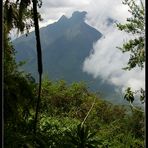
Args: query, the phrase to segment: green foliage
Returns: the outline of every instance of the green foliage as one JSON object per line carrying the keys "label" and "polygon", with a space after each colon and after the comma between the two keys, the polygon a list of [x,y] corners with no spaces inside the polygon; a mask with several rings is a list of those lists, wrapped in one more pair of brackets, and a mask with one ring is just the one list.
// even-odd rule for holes
{"label": "green foliage", "polygon": [[79,124],[78,126],[77,124],[77,129],[73,132],[69,132],[68,135],[70,143],[74,146],[72,147],[83,148],[95,148],[99,147],[100,144],[101,146],[101,142],[95,137],[96,133],[97,132],[94,132],[90,131],[88,126],[85,126],[81,124]]}
{"label": "green foliage", "polygon": [[[7,148],[42,148],[40,147],[44,148],[48,148],[48,146],[43,138],[45,138],[40,134],[38,133],[37,135],[31,134],[32,133],[26,134],[24,131],[23,133],[14,131],[15,130],[10,130],[10,129],[6,131],[4,137],[5,135],[4,139],[5,137],[4,146]],[[13,135],[12,133],[13,131]]]}
{"label": "green foliage", "polygon": [[[126,52],[130,52],[130,56],[129,60],[127,64],[127,67],[123,68],[125,70],[130,70],[136,67],[137,66],[141,68],[141,69],[144,68],[145,58],[145,9],[142,0],[140,0],[140,5],[136,4],[135,0],[124,0],[123,3],[123,4],[128,6],[129,8],[129,12],[131,13],[131,17],[129,18],[127,18],[127,23],[125,24],[120,24],[122,23],[117,24],[118,29],[122,31],[124,31],[133,35],[134,35],[134,39],[130,39],[130,40],[124,43],[122,47],[118,47],[123,53]],[[130,104],[133,107],[131,108],[137,109],[132,104],[135,99],[134,93],[135,94],[137,93],[130,90],[132,89],[129,86],[126,90],[124,97]],[[145,100],[145,92],[141,87],[141,90],[139,90],[141,94],[140,95],[140,100],[143,104]]]}
{"label": "green foliage", "polygon": [[126,90],[124,98],[125,99],[130,102],[132,103],[134,101],[134,97],[133,92],[132,92],[130,87],[129,86]]}
{"label": "green foliage", "polygon": [[122,30],[128,33],[130,33],[136,36],[135,39],[132,39],[123,44],[123,46],[121,47],[117,47],[123,52],[130,52],[130,58],[127,65],[129,65],[123,69],[128,70],[130,70],[135,67],[137,66],[141,68],[145,67],[144,66],[145,58],[145,51],[144,47],[145,37],[145,26],[144,19],[145,21],[144,11],[144,7],[142,1],[140,6],[136,4],[137,3],[133,0],[124,0],[123,3],[124,5],[128,5],[129,7],[129,12],[130,12],[132,16],[131,18],[127,18],[127,23],[125,24],[120,24],[122,23],[117,24],[117,26],[122,32]]}
{"label": "green foliage", "polygon": [[[36,85],[34,79],[30,74],[25,74],[24,72],[18,71],[18,67],[23,63],[17,64],[16,65],[15,58],[15,51],[13,47],[9,37],[8,36],[9,31],[13,28],[15,23],[13,20],[14,19],[12,15],[16,12],[12,12],[12,14],[5,19],[4,24],[4,33],[3,31],[4,37],[4,131],[5,135],[4,140],[4,146],[7,147],[22,147],[22,145],[19,145],[27,141],[28,137],[28,133],[30,136],[32,133],[32,122],[34,106],[35,96],[34,90],[36,89]],[[6,9],[8,8],[4,8],[4,13],[5,15],[9,15],[10,12],[5,12],[6,11],[13,11],[11,10],[13,6],[16,7],[11,2],[7,1],[6,2],[4,7],[8,7],[9,10]],[[12,17],[12,20],[9,20],[9,17]]]}
{"label": "green foliage", "polygon": [[127,130],[131,130],[133,134],[134,134],[136,138],[141,137],[139,138],[144,138],[145,137],[144,133],[145,127],[144,123],[145,125],[144,121],[145,123],[144,118],[144,113],[142,112],[136,111],[138,110],[133,110],[132,114],[128,119],[128,123],[129,127],[127,127]]}
{"label": "green foliage", "polygon": [[[75,83],[71,85],[67,85],[64,81],[52,82],[47,79],[43,81],[42,96],[42,104],[41,111],[42,109],[40,126],[43,127],[43,133],[46,133],[48,131],[47,137],[49,137],[50,141],[50,145],[53,145],[53,147],[58,147],[58,145],[65,147],[77,147],[87,141],[91,146],[91,140],[87,139],[88,135],[95,133],[93,139],[94,137],[94,144],[97,143],[94,147],[97,147],[98,145],[103,148],[108,147],[124,147],[124,145],[128,147],[132,146],[133,147],[138,147],[137,145],[143,146],[143,140],[144,136],[143,135],[144,125],[142,121],[145,117],[137,114],[137,118],[134,114],[134,112],[130,115],[127,114],[126,109],[122,106],[114,105],[110,103],[97,98],[95,105],[88,117],[83,128],[80,127],[80,124],[84,119],[92,104],[94,100],[95,94],[88,92],[85,86],[81,83]],[[63,123],[65,123],[65,120],[69,120],[67,125],[63,127]],[[76,119],[76,123],[73,119]],[[133,122],[137,122],[134,125]],[[44,116],[42,119],[42,114]],[[73,122],[73,124],[70,123]],[[66,139],[63,138],[66,137]]]}
{"label": "green foliage", "polygon": [[136,91],[132,91],[130,87],[128,87],[125,91],[124,99],[126,99],[130,104],[133,110],[138,110],[136,111],[145,112],[140,108],[142,107],[136,107],[132,104],[135,99],[136,98],[134,97],[139,95],[140,100],[142,104],[146,101],[144,100],[145,98],[145,91],[141,88],[140,90]]}
{"label": "green foliage", "polygon": [[88,97],[89,97],[89,94],[84,84],[82,83],[74,83],[70,86],[69,86],[63,81],[58,81],[55,83],[45,80],[44,82],[43,80],[42,91],[41,112],[48,113],[50,113],[50,115],[56,115],[67,116],[68,113],[71,117],[76,116],[79,118],[84,119],[86,112],[89,108],[84,112],[84,110],[80,110],[80,106],[83,106],[83,102],[82,101]]}
{"label": "green foliage", "polygon": [[[10,41],[10,38],[7,37],[7,34],[4,30],[4,48],[5,46],[4,55],[4,99],[5,97],[4,104],[5,113],[4,111],[5,119],[4,117],[5,121],[10,120],[10,118],[14,120],[14,123],[23,118],[25,118],[28,116],[29,112],[28,107],[33,107],[33,102],[35,98],[34,95],[33,90],[35,89],[35,85],[36,85],[33,78],[28,74],[26,74],[17,70],[19,65],[18,66],[15,62],[15,53],[12,45]],[[21,115],[21,119],[20,117]]]}
{"label": "green foliage", "polygon": [[[33,27],[33,12],[32,8],[33,9],[31,5],[31,0],[16,0],[16,2],[15,2],[11,0],[9,1],[10,0],[5,0],[3,5],[4,11],[4,25],[6,25],[6,32],[9,33],[12,28],[18,29],[18,33],[20,31],[22,34],[24,31],[28,33],[30,28]],[[38,17],[41,21],[42,20],[40,15],[38,12]],[[39,7],[41,6],[41,1],[38,1]]]}
{"label": "green foliage", "polygon": [[40,122],[40,130],[43,135],[44,135],[48,145],[51,147],[64,147],[62,148],[66,147],[70,147],[67,145],[72,145],[68,142],[67,137],[67,132],[71,131],[75,131],[74,130],[77,126],[78,123],[79,125],[79,121],[76,119],[65,117],[52,117],[42,116]]}
{"label": "green foliage", "polygon": [[128,87],[125,92],[125,94],[124,98],[128,101],[132,103],[134,100],[134,94],[136,94],[140,92],[140,99],[141,103],[144,103],[145,99],[144,101],[145,97],[145,91],[141,88],[139,92],[139,90],[137,91],[132,91],[130,87]]}
{"label": "green foliage", "polygon": [[[136,137],[134,133],[131,130],[135,129],[135,126],[133,129],[131,125],[129,127],[129,122],[130,118],[127,119],[119,120],[117,120],[113,122],[108,125],[103,126],[98,133],[98,137],[102,140],[102,146],[100,147],[104,148],[108,147],[112,148],[116,147],[119,148],[130,147],[137,148],[144,147],[144,141],[140,138],[142,137]],[[138,121],[137,123],[139,123]]]}
{"label": "green foliage", "polygon": [[[30,113],[27,118],[22,118],[25,116],[19,116],[19,122],[9,122],[9,127],[5,122],[5,143],[6,147],[11,147],[10,142],[15,140],[14,147],[21,147],[23,144],[29,147],[39,147],[36,145],[40,145],[42,147],[60,148],[91,147],[103,147],[101,148],[110,147],[117,147],[121,148],[125,146],[138,148],[139,147],[144,147],[143,141],[144,137],[143,133],[144,129],[144,116],[139,112],[133,112],[129,116],[123,106],[114,105],[108,102],[102,100],[95,95],[87,91],[86,86],[82,83],[75,83],[71,85],[67,85],[65,81],[52,82],[47,79],[46,78],[43,82],[41,102],[41,110],[38,124],[37,133],[38,140],[32,133],[33,125],[33,121],[34,108],[29,105],[27,106],[30,111]],[[91,106],[94,101],[94,97],[96,97],[96,102],[84,125],[81,124],[89,110]],[[37,92],[37,88],[35,84],[33,91],[35,95]],[[25,96],[20,94],[20,99],[21,97],[23,102]],[[17,114],[12,117],[14,119]],[[18,101],[17,104],[21,104]],[[17,88],[19,91],[20,87]]]}

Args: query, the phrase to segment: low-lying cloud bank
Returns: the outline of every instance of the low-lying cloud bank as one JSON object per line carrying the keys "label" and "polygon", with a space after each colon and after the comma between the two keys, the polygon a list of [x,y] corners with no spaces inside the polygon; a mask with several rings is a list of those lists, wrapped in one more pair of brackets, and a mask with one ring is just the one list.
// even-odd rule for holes
{"label": "low-lying cloud bank", "polygon": [[111,29],[98,41],[94,44],[91,54],[88,56],[84,62],[83,71],[89,73],[87,74],[91,74],[94,78],[101,77],[102,79],[103,80],[113,84],[122,88],[122,90],[129,86],[136,90],[142,87],[144,87],[145,78],[145,74],[144,69],[142,70],[138,68],[133,69],[130,71],[126,71],[121,69],[124,67],[125,67],[129,58],[129,54],[125,53],[123,54],[120,50],[115,47],[120,46],[123,44],[123,38],[127,36],[123,33],[115,29]]}
{"label": "low-lying cloud bank", "polygon": [[[131,87],[133,90],[137,90],[141,88],[145,88],[145,68],[141,69],[137,67],[129,71],[122,70],[122,68],[127,66],[127,64],[129,57],[129,53],[124,53],[124,54],[118,49],[115,47],[121,47],[124,42],[128,41],[128,39],[132,37],[130,36],[124,32],[119,31],[114,22],[112,24],[108,24],[108,19],[111,18],[117,22],[125,23],[127,17],[131,17],[128,11],[128,7],[123,5],[120,1],[115,0],[114,2],[110,1],[107,0],[108,3],[105,1],[102,2],[102,7],[100,7],[100,11],[96,9],[90,10],[92,9],[89,9],[87,17],[87,21],[89,24],[94,26],[103,33],[103,37],[95,43],[94,44],[93,48],[91,51],[90,55],[86,58],[84,62],[83,71],[89,73],[87,74],[91,74],[94,78],[101,77],[103,81],[107,81],[121,88],[123,92],[127,87]],[[100,4],[98,3],[99,4],[95,6],[97,7]]]}

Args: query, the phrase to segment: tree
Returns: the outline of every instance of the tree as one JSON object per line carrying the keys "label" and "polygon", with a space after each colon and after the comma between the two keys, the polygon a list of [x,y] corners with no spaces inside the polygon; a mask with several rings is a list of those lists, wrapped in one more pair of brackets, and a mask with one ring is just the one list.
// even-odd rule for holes
{"label": "tree", "polygon": [[[37,45],[37,57],[38,63],[39,81],[39,90],[37,103],[35,119],[35,132],[36,130],[36,125],[38,112],[39,108],[39,104],[41,87],[42,66],[42,56],[40,40],[39,29],[38,20],[40,17],[39,13],[37,11],[37,3],[40,8],[42,4],[42,1],[40,0],[32,0],[33,7],[32,5],[31,7],[31,0],[16,0],[16,2],[8,0],[6,0],[4,3],[4,30],[5,38],[8,38],[8,35],[10,31],[12,28],[16,28],[22,33],[26,29],[27,33],[29,30],[29,28],[33,26],[33,23],[34,21],[36,39]],[[29,20],[29,24],[28,22]]]}
{"label": "tree", "polygon": [[[20,6],[17,0],[17,3],[7,0],[6,0],[3,5],[4,11],[4,28],[3,32],[4,38],[4,95],[5,121],[9,119],[10,116],[12,120],[18,117],[19,120],[19,116],[22,112],[19,113],[19,107],[23,108],[26,104],[33,97],[32,88],[30,88],[32,84],[29,77],[23,73],[18,71],[18,66],[20,65],[15,62],[15,50],[12,45],[9,35],[11,29],[16,28],[22,32],[23,32],[25,28],[29,24],[24,22],[31,18],[30,14],[29,16],[30,10],[24,9],[22,16],[23,14],[23,16],[21,20],[19,20],[20,16],[19,12],[20,10]],[[23,91],[26,90],[26,92]]]}
{"label": "tree", "polygon": [[130,52],[130,57],[127,65],[129,65],[123,69],[128,70],[130,70],[135,67],[137,66],[141,68],[145,67],[144,66],[145,58],[145,50],[144,46],[145,38],[145,28],[144,19],[145,21],[144,12],[144,7],[142,1],[140,0],[141,4],[140,6],[136,4],[134,0],[124,0],[123,4],[126,5],[128,5],[130,9],[129,10],[132,16],[131,18],[127,18],[127,23],[125,24],[120,24],[122,23],[117,24],[117,26],[122,32],[122,30],[128,33],[130,33],[135,36],[135,38],[128,41],[129,42],[124,43],[122,47],[118,47],[123,53],[126,52]]}
{"label": "tree", "polygon": [[[128,5],[129,7],[129,11],[133,17],[127,18],[127,23],[125,24],[120,24],[122,23],[117,24],[118,29],[122,31],[122,30],[128,33],[133,35],[136,38],[132,39],[131,39],[125,43],[124,43],[122,47],[118,47],[123,53],[126,52],[130,52],[130,56],[129,60],[127,64],[127,67],[123,68],[125,70],[130,70],[136,67],[137,66],[141,68],[142,69],[144,68],[145,58],[145,19],[144,13],[145,9],[142,0],[140,0],[140,5],[136,4],[137,3],[133,0],[124,0],[123,3],[124,5]],[[124,98],[128,101],[129,101],[133,108],[133,106],[132,104],[135,98],[134,99],[134,94],[138,94],[136,93],[140,92],[140,99],[143,104],[144,102],[145,96],[145,92],[143,89],[133,92],[129,86],[126,90],[126,92]]]}
{"label": "tree", "polygon": [[[35,99],[34,90],[36,87],[36,85],[33,80],[28,74],[26,75],[22,72],[18,71],[18,64],[16,64],[15,59],[15,50],[12,45],[10,39],[9,34],[12,29],[16,28],[20,33],[27,32],[27,34],[29,30],[34,24],[36,33],[37,43],[38,65],[39,72],[40,76],[39,89],[39,95],[38,100],[40,99],[41,79],[42,69],[42,65],[41,50],[40,46],[39,32],[38,19],[40,19],[40,15],[37,11],[37,3],[40,8],[41,4],[41,1],[32,0],[31,4],[31,0],[16,0],[16,2],[10,0],[6,0],[3,5],[4,11],[4,28],[3,32],[4,36],[4,88],[4,93],[5,101],[4,99],[5,117],[5,130],[6,134],[5,145],[10,146],[11,147],[10,143],[12,142],[8,141],[12,138],[13,138],[13,140],[18,142],[18,139],[23,140],[24,136],[25,137],[29,138],[27,132],[29,131],[29,135],[32,134],[31,131],[28,130],[28,124],[29,124],[26,119],[28,115],[32,118],[30,115],[29,108],[34,109],[34,101]],[[34,133],[36,133],[36,128],[37,116],[38,110],[36,109],[36,113],[34,125]],[[20,147],[22,146],[18,146],[15,142],[14,147]],[[36,107],[37,109],[39,105],[39,103],[38,102]],[[31,6],[32,2],[34,6]],[[21,145],[23,145],[22,141],[21,143],[20,141]],[[32,135],[35,136],[36,138],[36,135]],[[35,140],[38,141],[39,143],[39,140]],[[15,135],[12,134],[15,133]]]}
{"label": "tree", "polygon": [[39,87],[38,98],[36,107],[35,122],[34,129],[34,133],[36,133],[37,120],[38,116],[39,109],[40,99],[41,90],[42,78],[42,70],[43,72],[42,63],[42,56],[41,45],[40,41],[39,26],[38,20],[37,5],[37,0],[33,0],[33,15],[35,30],[36,39],[37,53],[38,65],[39,81]]}
{"label": "tree", "polygon": [[[31,0],[18,0],[14,1],[10,0],[5,0],[3,5],[4,13],[4,33],[5,31],[8,35],[10,32],[10,30],[15,29],[17,29],[19,34],[19,32],[24,33],[28,33],[30,28],[34,26],[33,17],[33,8],[31,4]],[[42,2],[39,0],[38,2],[38,6],[41,7]],[[39,19],[42,20],[42,19],[39,13],[37,14]]]}

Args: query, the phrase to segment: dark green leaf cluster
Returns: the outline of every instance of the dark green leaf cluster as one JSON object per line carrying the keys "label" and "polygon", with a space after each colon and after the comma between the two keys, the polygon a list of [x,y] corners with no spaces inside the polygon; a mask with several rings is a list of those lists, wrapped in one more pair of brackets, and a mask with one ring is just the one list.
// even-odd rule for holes
{"label": "dark green leaf cluster", "polygon": [[130,102],[132,103],[134,101],[134,97],[133,92],[132,92],[130,87],[129,86],[126,90],[126,95],[125,93],[124,99],[125,99]]}
{"label": "dark green leaf cluster", "polygon": [[[126,99],[130,104],[132,108],[137,110],[137,108],[132,104],[135,99],[136,94],[138,96],[139,95],[140,100],[142,104],[145,102],[145,92],[141,87],[141,89],[136,91],[132,91],[130,87],[128,87],[125,91],[124,99]],[[140,110],[143,112],[145,111]]]}
{"label": "dark green leaf cluster", "polygon": [[71,131],[67,133],[68,135],[69,142],[74,146],[72,147],[83,148],[96,148],[100,146],[98,145],[102,145],[101,141],[95,137],[96,133],[97,132],[91,132],[88,126],[82,125],[83,124],[79,124],[78,123],[77,128],[74,132]]}
{"label": "dark green leaf cluster", "polygon": [[[16,29],[22,33],[24,33],[24,31],[27,33],[29,33],[29,29],[34,26],[33,19],[33,9],[31,5],[32,4],[31,0],[16,0],[16,2],[9,0],[5,0],[4,3],[3,7],[4,11],[4,23],[6,32],[9,33],[11,29]],[[40,15],[38,12],[38,17],[41,21],[42,20]],[[38,2],[40,7],[41,7],[41,2],[42,1]]]}

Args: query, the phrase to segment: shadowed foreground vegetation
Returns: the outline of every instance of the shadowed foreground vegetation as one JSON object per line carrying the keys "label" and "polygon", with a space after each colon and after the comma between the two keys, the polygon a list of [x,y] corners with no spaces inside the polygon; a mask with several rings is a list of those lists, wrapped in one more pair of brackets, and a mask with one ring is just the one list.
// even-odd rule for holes
{"label": "shadowed foreground vegetation", "polygon": [[[63,80],[55,82],[50,81],[47,77],[43,79],[41,95],[41,100],[39,116],[36,135],[33,134],[35,108],[38,92],[38,85],[30,75],[23,72],[18,71],[18,66],[8,52],[10,50],[5,50],[5,58],[7,61],[7,65],[5,62],[4,89],[4,146],[7,148],[36,148],[40,147],[55,148],[105,148],[140,148],[144,147],[144,113],[132,110],[124,106],[114,105],[101,99],[97,94],[89,92],[84,83],[74,83],[69,85]],[[95,99],[95,103],[86,120],[83,122],[92,105]],[[12,48],[11,44],[7,47]]]}

